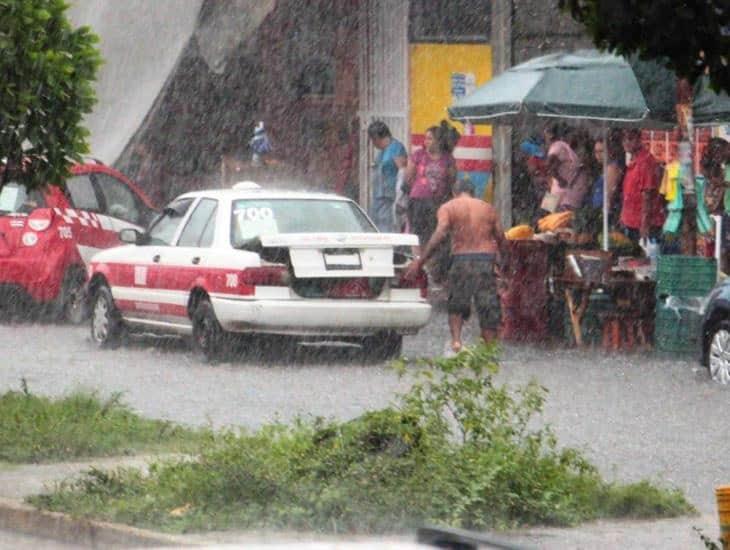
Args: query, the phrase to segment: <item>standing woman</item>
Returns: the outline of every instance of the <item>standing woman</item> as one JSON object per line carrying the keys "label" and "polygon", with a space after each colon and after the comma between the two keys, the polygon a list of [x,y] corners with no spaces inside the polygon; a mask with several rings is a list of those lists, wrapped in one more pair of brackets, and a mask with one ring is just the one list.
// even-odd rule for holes
{"label": "standing woman", "polygon": [[368,128],[368,135],[372,143],[379,151],[375,161],[372,174],[371,190],[372,196],[370,214],[378,229],[383,232],[395,232],[395,209],[396,189],[403,186],[407,161],[407,154],[405,148],[401,142],[393,138],[387,125],[381,121],[373,121]]}
{"label": "standing woman", "polygon": [[[432,126],[426,130],[423,148],[413,154],[407,165],[406,178],[410,185],[408,215],[410,230],[418,236],[420,245],[424,246],[430,239],[436,227],[436,214],[439,207],[450,198],[452,187],[456,179],[456,166],[452,153],[455,140],[451,134],[451,129],[445,121],[439,126]],[[420,255],[420,246],[413,251]]]}
{"label": "standing woman", "polygon": [[582,206],[590,185],[588,170],[581,162],[571,146],[567,143],[568,135],[568,127],[560,123],[549,123],[544,130],[544,138],[548,147],[547,154],[547,173],[550,179],[550,189],[543,199],[541,208],[549,213],[568,210],[574,210]]}
{"label": "standing woman", "polygon": [[606,173],[608,185],[607,195],[608,199],[609,226],[613,228],[618,225],[621,206],[621,195],[622,183],[625,170],[625,155],[622,145],[621,130],[611,129],[607,136],[607,144],[601,137],[594,142],[594,153],[599,172],[593,183],[590,200],[592,208],[601,209],[603,205],[604,176],[603,171],[604,150],[607,158]]}

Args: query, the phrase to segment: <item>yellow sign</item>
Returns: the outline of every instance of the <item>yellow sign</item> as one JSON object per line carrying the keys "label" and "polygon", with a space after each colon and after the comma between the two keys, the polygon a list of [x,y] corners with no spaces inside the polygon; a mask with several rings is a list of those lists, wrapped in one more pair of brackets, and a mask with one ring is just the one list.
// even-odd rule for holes
{"label": "yellow sign", "polygon": [[[438,125],[441,120],[448,119],[447,109],[452,103],[452,77],[459,74],[467,76],[473,75],[474,83],[477,87],[487,82],[492,76],[492,53],[491,46],[486,44],[438,44],[425,43],[410,45],[410,80],[411,134],[422,135],[428,127]],[[476,135],[491,135],[491,126],[481,125],[474,128]],[[465,128],[459,123],[453,123],[463,136]]]}
{"label": "yellow sign", "polygon": [[[422,145],[425,132],[430,127],[439,125],[441,120],[448,120],[447,108],[459,97],[466,95],[489,80],[492,75],[492,46],[485,44],[438,44],[424,43],[410,45],[410,144],[412,149]],[[479,125],[467,130],[461,123],[452,122],[462,135],[454,152],[459,177],[469,179],[475,187],[476,195],[492,203],[493,187],[491,176],[492,164],[491,125]]]}

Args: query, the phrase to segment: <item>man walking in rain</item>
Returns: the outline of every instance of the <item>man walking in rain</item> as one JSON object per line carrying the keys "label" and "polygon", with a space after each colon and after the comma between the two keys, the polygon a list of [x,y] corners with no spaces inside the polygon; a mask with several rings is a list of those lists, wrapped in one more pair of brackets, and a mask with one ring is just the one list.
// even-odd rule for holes
{"label": "man walking in rain", "polygon": [[495,207],[474,197],[474,186],[467,180],[458,180],[453,189],[454,198],[440,207],[437,214],[438,222],[436,230],[425,247],[422,255],[414,260],[408,268],[407,276],[413,276],[427,261],[447,235],[451,237],[452,264],[448,273],[448,286],[449,292],[447,305],[449,326],[451,334],[450,353],[458,353],[462,347],[461,333],[464,320],[469,318],[473,299],[479,321],[482,337],[487,343],[497,338],[497,330],[501,320],[501,311],[496,279],[496,269],[498,265],[504,265],[507,258],[506,240]]}
{"label": "man walking in rain", "polygon": [[405,172],[407,161],[407,152],[402,143],[393,138],[387,125],[381,121],[375,121],[368,126],[368,135],[372,143],[379,151],[373,169],[371,188],[372,197],[370,214],[378,229],[383,232],[391,232],[396,231],[395,222],[395,204],[396,194],[400,192],[405,179]]}

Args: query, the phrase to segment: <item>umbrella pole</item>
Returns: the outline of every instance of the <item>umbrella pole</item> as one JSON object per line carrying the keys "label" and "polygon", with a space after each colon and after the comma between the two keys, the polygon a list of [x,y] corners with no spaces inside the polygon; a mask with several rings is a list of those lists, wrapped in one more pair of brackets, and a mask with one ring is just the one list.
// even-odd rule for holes
{"label": "umbrella pole", "polygon": [[603,132],[603,141],[604,145],[603,152],[603,202],[602,206],[603,211],[602,228],[602,247],[604,251],[609,251],[609,221],[608,217],[609,209],[609,196],[607,176],[608,156],[608,129],[604,125]]}

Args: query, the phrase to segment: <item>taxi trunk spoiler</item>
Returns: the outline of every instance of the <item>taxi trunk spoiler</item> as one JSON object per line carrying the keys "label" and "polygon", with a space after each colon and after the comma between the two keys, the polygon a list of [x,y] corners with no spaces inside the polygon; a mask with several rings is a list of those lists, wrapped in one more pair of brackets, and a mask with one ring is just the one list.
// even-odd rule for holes
{"label": "taxi trunk spoiler", "polygon": [[418,237],[412,234],[390,233],[293,233],[264,236],[260,238],[262,247],[271,247],[305,249],[340,248],[391,248],[399,246],[418,246]]}
{"label": "taxi trunk spoiler", "polygon": [[373,233],[307,233],[264,236],[260,237],[262,248],[270,248],[287,249],[295,277],[300,278],[331,278],[380,277],[390,278],[395,276],[394,258],[397,247],[406,247],[418,245],[418,238],[415,234]]}

